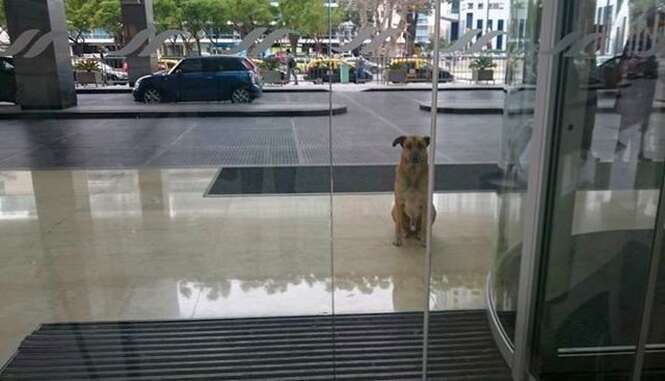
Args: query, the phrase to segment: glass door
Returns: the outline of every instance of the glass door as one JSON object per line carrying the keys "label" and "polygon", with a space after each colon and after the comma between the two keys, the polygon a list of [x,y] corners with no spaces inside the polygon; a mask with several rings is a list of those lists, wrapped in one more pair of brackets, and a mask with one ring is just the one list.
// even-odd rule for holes
{"label": "glass door", "polygon": [[[332,42],[331,0],[141,1],[0,0],[1,113],[16,112],[0,122],[0,273],[4,302],[0,309],[0,366],[3,377],[69,379],[99,378],[280,379],[291,377],[330,379],[333,373],[334,297],[331,240],[331,117],[341,109],[331,109],[329,85],[303,84],[304,64],[329,53]],[[5,83],[16,83],[11,106],[5,103]],[[42,358],[29,358],[39,346]],[[45,114],[24,119],[31,112]],[[18,44],[6,51],[7,42]]]}
{"label": "glass door", "polygon": [[580,379],[630,379],[634,371],[640,373],[642,359],[647,359],[645,373],[657,378],[658,344],[659,323],[638,317],[653,317],[657,307],[659,258],[662,251],[662,204],[663,166],[661,106],[658,100],[662,91],[662,55],[658,50],[663,38],[663,4],[656,1],[556,1],[544,4],[539,65],[539,85],[536,97],[536,115],[527,206],[527,217],[534,225],[525,229],[526,245],[522,259],[520,283],[514,368],[516,377],[523,377],[526,370],[541,380]]}

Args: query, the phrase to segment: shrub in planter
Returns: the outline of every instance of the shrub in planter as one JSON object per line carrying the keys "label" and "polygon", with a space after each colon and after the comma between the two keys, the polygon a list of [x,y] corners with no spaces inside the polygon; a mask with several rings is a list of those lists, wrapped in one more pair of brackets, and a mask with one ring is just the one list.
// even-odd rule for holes
{"label": "shrub in planter", "polygon": [[283,83],[283,76],[280,70],[281,64],[279,60],[274,57],[270,57],[259,64],[258,67],[263,79],[267,83]]}
{"label": "shrub in planter", "polygon": [[102,78],[99,64],[94,60],[84,60],[76,63],[74,67],[76,74],[76,78],[79,83],[83,85],[92,84],[96,84],[100,82]]}
{"label": "shrub in planter", "polygon": [[474,58],[472,62],[469,67],[472,69],[473,77],[473,81],[494,81],[494,72],[493,68],[497,66],[493,61],[491,57],[487,56],[480,56],[475,58]]}
{"label": "shrub in planter", "polygon": [[389,82],[398,83],[405,83],[407,80],[407,75],[408,65],[403,62],[394,62],[389,65],[387,72],[387,78]]}

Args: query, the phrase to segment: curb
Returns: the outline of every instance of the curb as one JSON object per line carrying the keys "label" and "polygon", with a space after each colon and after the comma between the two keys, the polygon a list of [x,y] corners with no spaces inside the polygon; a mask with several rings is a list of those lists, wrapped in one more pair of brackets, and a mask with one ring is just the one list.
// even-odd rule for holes
{"label": "curb", "polygon": [[[504,115],[504,107],[475,107],[453,106],[439,106],[436,111],[441,114],[464,114],[487,115]],[[517,115],[534,114],[534,109],[526,109],[521,109],[509,110],[508,115]],[[614,107],[598,107],[595,112],[602,114],[618,114]],[[426,103],[421,103],[419,106],[420,110],[429,112],[433,111],[431,105]],[[653,113],[665,113],[665,106],[657,106],[653,108]]]}
{"label": "curb", "polygon": [[[0,112],[0,120],[30,120],[53,119],[116,119],[157,118],[175,118],[202,117],[206,118],[215,117],[219,118],[232,117],[296,117],[319,116],[329,116],[332,112],[327,106],[318,108],[306,109],[280,109],[276,108],[252,110],[233,109],[229,110],[166,110],[154,111],[142,109],[138,110],[102,110],[98,109],[58,110],[16,110],[12,112]],[[348,112],[347,105],[333,105],[332,115],[340,115]]]}
{"label": "curb", "polygon": [[[101,88],[97,89],[76,89],[76,93],[79,94],[89,95],[94,94],[131,94],[133,90],[130,88],[116,89]],[[265,93],[325,93],[329,92],[328,89],[318,88],[311,89],[303,88],[286,89],[272,88],[264,88],[263,91]]]}
{"label": "curb", "polygon": [[[504,111],[504,108],[482,107],[470,107],[448,106],[440,106],[437,108],[437,112],[443,114],[465,114],[488,115],[502,115]],[[419,106],[420,110],[430,112],[432,111],[432,106],[429,104],[421,103]]]}
{"label": "curb", "polygon": [[[396,87],[382,87],[380,88],[370,88],[362,90],[361,92],[431,92],[433,88],[418,87],[420,88]],[[459,91],[504,91],[504,87],[441,87],[437,90],[440,92],[444,92],[448,91],[452,92]]]}

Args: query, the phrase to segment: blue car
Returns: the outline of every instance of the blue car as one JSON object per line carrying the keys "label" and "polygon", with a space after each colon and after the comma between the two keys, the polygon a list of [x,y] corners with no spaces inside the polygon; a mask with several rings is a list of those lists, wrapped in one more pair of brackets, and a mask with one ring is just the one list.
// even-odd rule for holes
{"label": "blue car", "polygon": [[253,62],[243,57],[229,56],[204,57],[186,58],[182,60],[168,72],[162,72],[142,77],[136,81],[133,92],[134,99],[139,102],[150,103],[200,101],[217,101],[230,100],[234,103],[249,103],[262,95],[261,81]]}

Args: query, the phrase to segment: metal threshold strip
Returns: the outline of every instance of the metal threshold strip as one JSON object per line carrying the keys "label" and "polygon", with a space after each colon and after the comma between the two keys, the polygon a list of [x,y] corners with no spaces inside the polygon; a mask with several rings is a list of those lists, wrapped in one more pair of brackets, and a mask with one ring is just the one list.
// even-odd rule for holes
{"label": "metal threshold strip", "polygon": [[[421,379],[422,349],[422,313],[378,314],[237,319],[130,322],[61,323],[44,325],[23,340],[15,356],[0,373],[0,380],[205,380],[416,380]],[[430,320],[429,380],[510,380],[509,371],[495,345],[488,325],[485,311],[432,312]]]}

